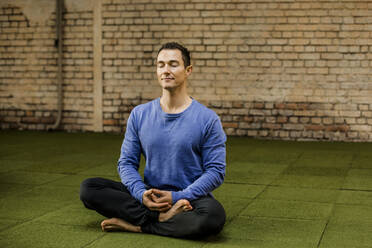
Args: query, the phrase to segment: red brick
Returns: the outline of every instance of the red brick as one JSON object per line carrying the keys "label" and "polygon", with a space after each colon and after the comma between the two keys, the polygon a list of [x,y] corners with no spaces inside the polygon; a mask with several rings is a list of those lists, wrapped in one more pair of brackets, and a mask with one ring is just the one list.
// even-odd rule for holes
{"label": "red brick", "polygon": [[285,105],[286,109],[295,110],[299,109],[298,108],[297,104],[293,103],[289,103]]}
{"label": "red brick", "polygon": [[24,123],[39,123],[40,121],[40,119],[36,117],[23,117],[21,122]]}
{"label": "red brick", "polygon": [[243,108],[244,106],[244,102],[240,101],[233,101],[232,103],[232,107],[235,108]]}
{"label": "red brick", "polygon": [[21,119],[19,117],[9,116],[1,116],[1,122],[17,122]]}
{"label": "red brick", "polygon": [[223,122],[222,125],[224,128],[238,128],[238,123],[232,122]]}
{"label": "red brick", "polygon": [[279,116],[278,118],[277,116],[277,123],[287,123],[288,121],[288,117],[283,116]]}
{"label": "red brick", "polygon": [[298,105],[297,103],[297,108],[300,110],[306,110],[310,109],[310,104],[306,103],[299,103]]}
{"label": "red brick", "polygon": [[245,120],[243,121],[250,123],[248,122],[253,122],[254,120],[254,118],[249,116],[244,116],[243,120]]}
{"label": "red brick", "polygon": [[106,125],[115,125],[119,124],[119,121],[115,119],[105,119],[104,121],[103,119],[103,124]]}
{"label": "red brick", "polygon": [[264,109],[265,108],[265,104],[263,103],[254,103],[253,108],[258,109]]}
{"label": "red brick", "polygon": [[44,118],[40,118],[40,122],[44,124],[53,124],[55,122],[55,118],[53,117],[42,117]]}
{"label": "red brick", "polygon": [[268,123],[264,123],[262,126],[263,128],[272,129],[270,130],[276,129],[280,129],[281,127],[281,125],[279,124]]}
{"label": "red brick", "polygon": [[350,127],[346,125],[330,125],[332,126],[328,126],[324,129],[326,129],[326,131],[335,132],[346,132],[350,130]]}
{"label": "red brick", "polygon": [[307,125],[306,127],[305,125],[305,130],[317,131],[321,131],[325,129],[326,128],[322,125]]}
{"label": "red brick", "polygon": [[285,109],[286,105],[283,103],[276,103],[275,106],[275,108],[280,109]]}

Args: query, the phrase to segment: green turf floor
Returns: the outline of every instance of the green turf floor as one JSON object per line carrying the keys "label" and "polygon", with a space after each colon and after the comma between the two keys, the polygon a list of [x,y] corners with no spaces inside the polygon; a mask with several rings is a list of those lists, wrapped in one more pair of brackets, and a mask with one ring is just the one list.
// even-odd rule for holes
{"label": "green turf floor", "polygon": [[225,183],[215,191],[215,196],[224,206],[228,216],[224,230],[217,236],[195,241],[162,237],[145,234],[121,233],[105,233],[100,230],[99,223],[103,220],[101,216],[84,208],[79,199],[79,185],[84,178],[96,176],[117,179],[116,164],[123,135],[111,134],[81,133],[0,131],[0,248],[51,248],[64,247],[68,248],[81,247],[97,248],[120,247],[269,247],[279,248],[325,247],[372,247],[372,143],[342,143],[269,141],[229,137],[227,145],[227,167]]}

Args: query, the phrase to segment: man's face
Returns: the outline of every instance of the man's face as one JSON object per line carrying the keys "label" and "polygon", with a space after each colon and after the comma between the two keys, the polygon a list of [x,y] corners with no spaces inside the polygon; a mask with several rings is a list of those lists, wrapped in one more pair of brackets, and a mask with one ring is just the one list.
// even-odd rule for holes
{"label": "man's face", "polygon": [[187,78],[191,73],[192,69],[191,65],[186,68],[184,66],[184,62],[182,58],[182,54],[180,50],[176,49],[164,49],[158,54],[157,61],[157,75],[159,83],[163,89],[172,90],[184,86]]}

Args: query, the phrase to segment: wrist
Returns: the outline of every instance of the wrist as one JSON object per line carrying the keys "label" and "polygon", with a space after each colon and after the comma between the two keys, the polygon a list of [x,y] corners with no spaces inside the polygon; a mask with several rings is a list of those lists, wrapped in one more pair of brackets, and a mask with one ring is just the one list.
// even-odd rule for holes
{"label": "wrist", "polygon": [[143,204],[143,200],[144,194],[146,190],[142,190],[135,196],[133,197],[135,198],[142,204]]}
{"label": "wrist", "polygon": [[173,191],[171,192],[172,198],[172,204],[175,204],[178,200],[182,199],[182,193],[178,191],[178,192]]}

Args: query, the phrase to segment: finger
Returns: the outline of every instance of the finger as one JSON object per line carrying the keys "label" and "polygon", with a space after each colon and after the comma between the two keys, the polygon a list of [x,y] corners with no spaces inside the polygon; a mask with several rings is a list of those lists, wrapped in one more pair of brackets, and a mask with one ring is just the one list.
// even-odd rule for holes
{"label": "finger", "polygon": [[168,211],[171,207],[169,204],[167,207],[161,208],[158,209],[159,212],[164,212]]}
{"label": "finger", "polygon": [[155,188],[151,190],[153,191],[153,193],[157,194],[161,192],[161,190]]}
{"label": "finger", "polygon": [[160,203],[167,202],[165,198],[166,197],[159,197],[155,195],[152,195],[152,200],[157,203]]}
{"label": "finger", "polygon": [[149,208],[151,208],[160,209],[168,206],[168,203],[167,202],[163,203],[158,203],[153,202],[149,203]]}
{"label": "finger", "polygon": [[162,196],[157,194],[153,192],[152,191],[151,196],[153,199],[158,199],[164,197]]}
{"label": "finger", "polygon": [[191,211],[192,210],[192,206],[185,205],[183,208],[184,211]]}
{"label": "finger", "polygon": [[184,210],[185,212],[191,210],[186,206],[184,206],[183,208],[183,212]]}
{"label": "finger", "polygon": [[149,209],[153,211],[165,212],[169,210],[171,207],[172,206],[165,206],[167,207],[158,208],[154,207],[150,208]]}
{"label": "finger", "polygon": [[151,193],[150,196],[151,200],[155,202],[157,201],[157,197],[156,196],[154,193]]}
{"label": "finger", "polygon": [[164,195],[164,191],[157,189],[153,189],[152,192],[158,197],[163,196]]}
{"label": "finger", "polygon": [[161,199],[154,197],[152,198],[153,202],[158,203],[162,203]]}
{"label": "finger", "polygon": [[168,202],[169,204],[169,200],[168,200],[166,195],[159,195],[154,192],[151,195],[151,199],[155,202],[159,203]]}
{"label": "finger", "polygon": [[146,190],[144,193],[145,196],[147,196],[151,194],[152,194],[152,189],[148,189],[150,190]]}

